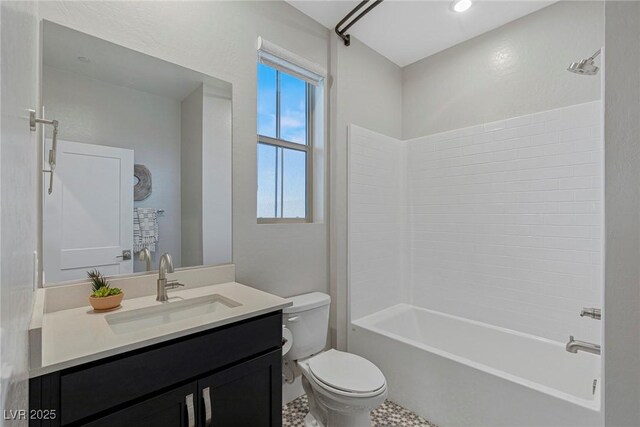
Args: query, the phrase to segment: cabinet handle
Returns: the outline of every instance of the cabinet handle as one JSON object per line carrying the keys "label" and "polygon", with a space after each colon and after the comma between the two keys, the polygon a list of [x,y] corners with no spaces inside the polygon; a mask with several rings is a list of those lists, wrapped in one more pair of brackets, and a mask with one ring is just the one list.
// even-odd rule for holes
{"label": "cabinet handle", "polygon": [[212,413],[210,393],[210,389],[211,388],[207,387],[202,390],[205,410],[205,427],[211,427],[212,425]]}
{"label": "cabinet handle", "polygon": [[195,415],[194,402],[194,398],[193,394],[190,394],[185,397],[185,401],[187,409],[188,425],[188,427],[195,427]]}

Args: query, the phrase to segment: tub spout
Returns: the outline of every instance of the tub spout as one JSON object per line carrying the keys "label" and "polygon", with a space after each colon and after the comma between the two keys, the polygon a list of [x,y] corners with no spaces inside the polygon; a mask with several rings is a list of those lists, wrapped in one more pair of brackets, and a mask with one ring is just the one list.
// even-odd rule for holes
{"label": "tub spout", "polygon": [[601,320],[601,309],[595,308],[582,308],[580,316],[583,317],[589,317],[596,320]]}
{"label": "tub spout", "polygon": [[601,353],[601,346],[599,345],[583,341],[575,340],[573,336],[569,336],[569,341],[566,345],[566,351],[576,354],[578,351],[582,351],[598,355],[602,354]]}

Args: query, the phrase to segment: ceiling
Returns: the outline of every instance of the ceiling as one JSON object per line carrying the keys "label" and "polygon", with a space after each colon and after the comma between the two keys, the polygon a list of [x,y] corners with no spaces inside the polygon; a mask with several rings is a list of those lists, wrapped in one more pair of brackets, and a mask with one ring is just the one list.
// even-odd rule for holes
{"label": "ceiling", "polygon": [[205,82],[210,88],[218,93],[231,96],[231,84],[213,77],[168,62],[48,21],[43,22],[43,65],[78,74],[112,84],[171,98],[180,101]]}
{"label": "ceiling", "polygon": [[[407,65],[510,22],[554,3],[556,1],[528,0],[505,0],[499,1],[475,0],[470,9],[462,13],[456,13],[451,9],[452,0],[435,1],[431,0],[385,0],[354,25],[348,32],[370,47],[401,67]],[[352,9],[361,1],[348,0],[287,0],[287,2],[326,27],[332,29]]]}

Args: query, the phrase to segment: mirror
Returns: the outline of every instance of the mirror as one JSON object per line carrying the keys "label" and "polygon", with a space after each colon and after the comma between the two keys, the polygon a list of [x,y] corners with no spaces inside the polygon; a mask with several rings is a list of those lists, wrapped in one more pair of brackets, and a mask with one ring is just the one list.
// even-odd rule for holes
{"label": "mirror", "polygon": [[[43,25],[42,90],[42,116],[59,121],[51,194],[48,194],[51,172],[43,172],[42,211],[42,276],[44,285],[85,278],[87,270],[96,268],[105,275],[133,274],[157,269],[158,260],[164,252],[171,254],[175,268],[230,263],[232,239],[232,129],[231,84],[221,80],[44,20]],[[51,132],[45,132],[42,170],[51,171]]]}

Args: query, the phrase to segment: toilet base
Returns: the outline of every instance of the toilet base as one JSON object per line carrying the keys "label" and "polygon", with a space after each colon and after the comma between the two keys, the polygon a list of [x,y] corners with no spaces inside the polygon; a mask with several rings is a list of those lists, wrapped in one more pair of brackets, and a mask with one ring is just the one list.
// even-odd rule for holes
{"label": "toilet base", "polygon": [[324,427],[321,423],[316,420],[310,412],[305,416],[304,422],[305,420],[305,427]]}

